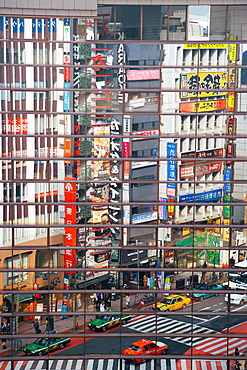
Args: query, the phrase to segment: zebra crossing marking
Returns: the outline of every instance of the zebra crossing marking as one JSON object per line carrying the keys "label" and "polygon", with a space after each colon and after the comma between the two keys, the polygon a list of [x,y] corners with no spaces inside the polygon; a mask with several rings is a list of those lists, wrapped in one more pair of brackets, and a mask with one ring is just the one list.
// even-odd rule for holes
{"label": "zebra crossing marking", "polygon": [[[172,319],[161,317],[144,315],[137,321],[130,321],[126,326],[131,329],[134,330],[146,333],[153,333],[151,332],[158,333],[172,333],[176,332],[179,334],[189,332],[196,333],[201,332],[204,334],[217,333],[213,330],[209,329],[205,327],[202,327],[196,324],[187,323]],[[195,345],[199,344],[206,339],[202,337],[195,338],[191,338],[171,337],[170,340],[182,342],[184,344],[190,346],[191,344]]]}
{"label": "zebra crossing marking", "polygon": [[[120,368],[120,361],[122,361],[122,370],[133,370],[137,367],[134,364],[126,362],[125,360],[117,359],[96,359],[91,359],[87,361],[87,365],[85,368],[81,365],[85,364],[85,360],[49,360],[49,369],[51,369],[50,364],[54,365],[53,369],[56,370],[112,370],[114,369],[117,370]],[[168,370],[227,370],[226,361],[211,360],[207,360],[183,359],[177,361],[174,359],[160,359],[158,363],[157,369]],[[43,360],[32,360],[28,361],[18,361],[22,370],[36,370],[38,369],[47,370],[47,362]],[[140,364],[139,367],[140,370],[155,370],[155,361],[151,360]],[[2,365],[6,365],[5,370],[11,370],[11,361],[7,361],[7,363],[2,361],[0,364],[0,369],[3,369]],[[18,367],[13,367],[16,369]]]}

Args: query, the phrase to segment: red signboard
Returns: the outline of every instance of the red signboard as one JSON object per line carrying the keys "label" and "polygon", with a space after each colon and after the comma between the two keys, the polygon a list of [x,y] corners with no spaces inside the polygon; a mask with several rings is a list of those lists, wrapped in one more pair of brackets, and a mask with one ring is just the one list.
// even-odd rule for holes
{"label": "red signboard", "polygon": [[215,172],[221,171],[222,167],[222,162],[206,163],[201,163],[199,162],[195,165],[191,164],[182,166],[180,168],[180,178],[187,178],[196,176],[203,175]]}
{"label": "red signboard", "polygon": [[[66,182],[64,185],[65,210],[65,225],[76,225],[76,205],[68,204],[72,202],[76,203],[76,183],[70,181],[75,179],[73,178],[65,178]],[[65,247],[64,260],[64,267],[69,268],[76,267],[76,249],[66,249],[66,247],[76,247],[76,227],[65,227],[65,238],[64,243]],[[73,271],[68,271],[69,274],[73,274]]]}
{"label": "red signboard", "polygon": [[128,142],[123,142],[122,145],[122,153],[124,158],[129,158],[130,156],[130,143]]}

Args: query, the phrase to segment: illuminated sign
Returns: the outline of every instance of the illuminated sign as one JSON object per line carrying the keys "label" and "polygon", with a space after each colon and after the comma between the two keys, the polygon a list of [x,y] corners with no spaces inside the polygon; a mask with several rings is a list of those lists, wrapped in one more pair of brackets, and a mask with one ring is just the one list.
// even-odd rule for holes
{"label": "illuminated sign", "polygon": [[227,72],[203,72],[201,73],[195,73],[181,74],[180,79],[181,85],[181,89],[188,89],[192,92],[181,92],[181,98],[200,97],[218,96],[222,96],[228,93],[224,91],[209,91],[212,90],[218,90],[223,89],[227,87]]}
{"label": "illuminated sign", "polygon": [[158,69],[152,69],[148,70],[146,69],[144,70],[128,70],[127,73],[127,80],[130,81],[134,81],[141,80],[139,81],[146,80],[155,80],[160,78],[160,70]]}
{"label": "illuminated sign", "polygon": [[215,190],[203,193],[192,194],[188,194],[180,196],[179,197],[179,202],[187,202],[185,203],[194,202],[207,202],[211,201],[220,200],[222,197],[222,189],[217,189],[219,190]]}
{"label": "illuminated sign", "polygon": [[[149,130],[137,131],[133,131],[133,133],[131,134],[136,135],[147,136],[151,136],[151,138],[155,138],[152,136],[159,135],[159,130],[157,129],[153,129],[155,130]],[[143,137],[145,138],[140,137],[139,139],[139,137],[137,138],[133,137],[132,140],[135,141],[140,140],[144,140],[147,138]]]}
{"label": "illuminated sign", "polygon": [[180,103],[180,112],[183,113],[187,113],[206,112],[211,111],[222,110],[226,109],[226,99],[222,99],[220,100],[214,100],[206,101],[194,102]]}
{"label": "illuminated sign", "polygon": [[196,176],[203,175],[215,172],[217,172],[221,171],[222,167],[222,162],[205,163],[201,163],[201,162],[194,165],[189,165],[181,166],[180,169],[180,178],[187,178]]}

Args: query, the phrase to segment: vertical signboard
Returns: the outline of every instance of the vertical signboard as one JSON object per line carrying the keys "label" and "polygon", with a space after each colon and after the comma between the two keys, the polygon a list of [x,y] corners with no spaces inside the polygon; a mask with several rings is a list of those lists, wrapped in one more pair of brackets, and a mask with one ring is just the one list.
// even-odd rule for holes
{"label": "vertical signboard", "polygon": [[[76,249],[73,249],[73,247],[76,248],[76,204],[70,204],[72,203],[76,203],[76,182],[71,182],[75,178],[65,178],[66,182],[64,184],[64,189],[65,211],[65,231],[64,244],[65,248],[64,257],[64,268],[71,268],[76,267]],[[68,289],[68,282],[65,276],[64,287],[66,289]],[[73,274],[73,271],[68,271],[67,274]]]}
{"label": "vertical signboard", "polygon": [[[168,179],[167,188],[167,195],[170,196],[175,197],[176,193],[176,184],[171,181],[176,181],[177,175],[177,166],[176,162],[177,161],[169,160],[167,164],[167,181]],[[167,158],[176,158],[177,154],[176,155],[177,148],[175,143],[167,143]]]}

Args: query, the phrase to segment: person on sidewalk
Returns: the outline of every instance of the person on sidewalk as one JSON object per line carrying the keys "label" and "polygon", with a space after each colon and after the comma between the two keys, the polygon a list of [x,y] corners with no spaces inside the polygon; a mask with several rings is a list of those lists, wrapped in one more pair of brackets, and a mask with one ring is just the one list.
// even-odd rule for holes
{"label": "person on sidewalk", "polygon": [[126,308],[130,308],[130,295],[128,294],[127,293],[125,298],[126,300]]}
{"label": "person on sidewalk", "polygon": [[105,310],[105,306],[104,302],[101,302],[100,305],[100,312],[104,312]]}
{"label": "person on sidewalk", "polygon": [[37,318],[34,322],[34,327],[36,334],[40,334],[41,332],[40,328],[39,327],[39,321]]}
{"label": "person on sidewalk", "polygon": [[236,346],[235,351],[235,356],[239,356],[240,354],[239,350]]}

